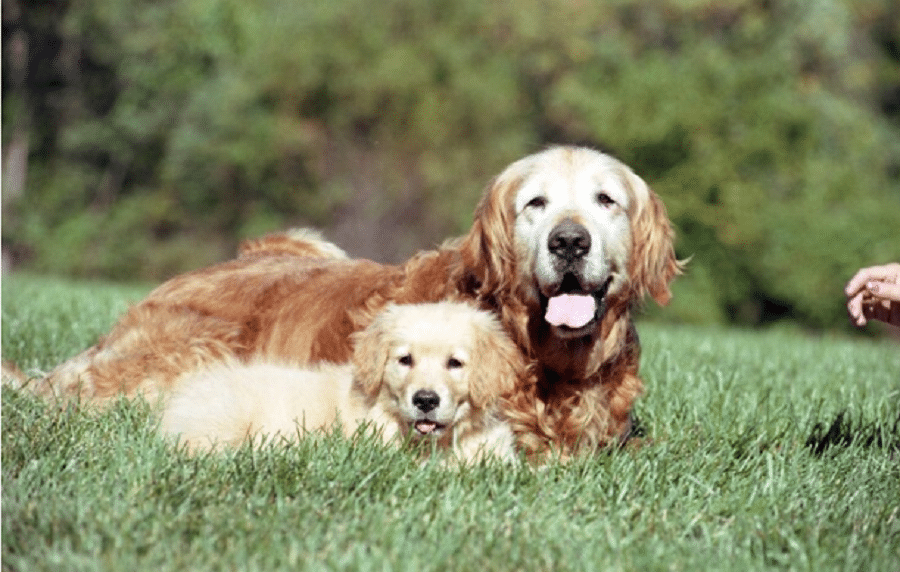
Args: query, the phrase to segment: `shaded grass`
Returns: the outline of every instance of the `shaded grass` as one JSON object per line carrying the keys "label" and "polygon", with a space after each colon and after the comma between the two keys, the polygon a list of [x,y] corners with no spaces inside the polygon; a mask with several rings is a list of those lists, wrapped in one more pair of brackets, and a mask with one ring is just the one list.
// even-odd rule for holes
{"label": "shaded grass", "polygon": [[[754,332],[643,324],[640,328],[644,345],[642,372],[649,390],[636,408],[646,433],[640,445],[536,469],[486,463],[462,470],[420,463],[408,453],[378,444],[362,433],[353,440],[326,434],[287,446],[276,443],[193,459],[156,435],[154,417],[146,404],[122,402],[100,415],[73,408],[55,410],[5,387],[2,394],[3,567],[15,570],[766,570],[900,570],[900,349],[893,343],[802,336],[786,331]],[[127,303],[147,290],[96,284],[87,285],[12,276],[3,280],[3,357],[33,368],[47,368],[95,341]]]}

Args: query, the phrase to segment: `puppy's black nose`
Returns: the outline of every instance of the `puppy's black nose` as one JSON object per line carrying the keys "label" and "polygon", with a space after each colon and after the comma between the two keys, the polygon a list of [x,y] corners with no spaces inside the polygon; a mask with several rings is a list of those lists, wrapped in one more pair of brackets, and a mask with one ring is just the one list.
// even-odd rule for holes
{"label": "puppy's black nose", "polygon": [[582,225],[577,223],[571,219],[567,218],[555,227],[551,232],[548,238],[548,248],[550,252],[561,259],[572,262],[583,257],[590,251],[591,245],[591,236],[587,229]]}
{"label": "puppy's black nose", "polygon": [[424,413],[426,413],[436,408],[440,402],[440,398],[437,393],[431,390],[418,390],[413,394],[412,401],[413,405]]}

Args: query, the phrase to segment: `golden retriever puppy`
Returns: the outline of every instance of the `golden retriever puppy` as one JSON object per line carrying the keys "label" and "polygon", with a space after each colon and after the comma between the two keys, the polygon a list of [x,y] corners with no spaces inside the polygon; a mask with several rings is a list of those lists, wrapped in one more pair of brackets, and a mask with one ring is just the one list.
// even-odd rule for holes
{"label": "golden retriever puppy", "polygon": [[311,256],[303,238],[269,237],[262,242],[299,240],[298,248],[255,248],[235,260],[172,278],[131,309],[103,340],[47,376],[43,391],[74,395],[99,404],[120,393],[152,396],[169,392],[184,373],[226,357],[247,361],[264,360],[304,365],[347,361],[352,353],[351,334],[367,327],[385,304],[467,300],[495,313],[534,373],[519,380],[504,409],[521,447],[530,452],[590,450],[622,441],[630,432],[630,410],[644,386],[638,375],[640,350],[631,312],[647,294],[663,305],[670,299],[669,283],[682,270],[673,248],[674,234],[661,200],[644,181],[618,160],[587,148],[554,147],[512,163],[486,189],[468,234],[433,251],[422,252],[398,267],[331,256],[317,239]]}
{"label": "golden retriever puppy", "polygon": [[294,439],[311,430],[328,429],[338,422],[349,437],[363,421],[376,425],[385,439],[432,439],[439,448],[450,448],[463,461],[488,453],[508,460],[515,458],[513,433],[498,415],[501,396],[513,390],[516,380],[524,375],[524,359],[493,316],[463,303],[444,303],[414,305],[388,305],[367,328],[353,335],[354,347],[352,365],[323,364],[310,369],[260,362],[246,364],[229,361],[184,376],[164,406],[160,428],[166,434],[179,436],[192,450],[233,446],[254,435]]}

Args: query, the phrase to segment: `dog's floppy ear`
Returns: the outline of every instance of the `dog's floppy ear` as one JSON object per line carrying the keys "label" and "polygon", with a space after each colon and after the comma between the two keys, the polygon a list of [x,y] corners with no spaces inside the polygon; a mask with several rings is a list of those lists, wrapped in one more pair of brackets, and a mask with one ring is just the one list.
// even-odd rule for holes
{"label": "dog's floppy ear", "polygon": [[387,334],[389,324],[393,318],[393,305],[389,305],[385,310],[378,314],[370,325],[363,330],[352,335],[354,346],[354,351],[352,359],[354,374],[353,387],[367,396],[372,397],[376,396],[380,390],[384,377],[385,369],[389,356],[390,345]]}
{"label": "dog's floppy ear", "polygon": [[514,176],[505,172],[496,178],[485,192],[475,211],[473,224],[470,231],[462,240],[460,247],[463,265],[468,275],[463,277],[463,289],[469,291],[479,298],[492,293],[503,292],[510,292],[514,287],[513,281],[517,275],[515,266],[516,256],[513,233],[514,215],[514,196],[522,181],[521,176]]}
{"label": "dog's floppy ear", "polygon": [[630,271],[633,295],[639,299],[649,294],[659,305],[665,305],[671,300],[670,282],[682,272],[684,263],[677,260],[674,249],[674,232],[661,199],[648,187],[644,181],[625,167],[625,178],[635,197],[636,204],[632,214],[632,250],[630,260]]}
{"label": "dog's floppy ear", "polygon": [[524,357],[518,348],[505,333],[499,323],[486,314],[483,320],[477,320],[473,325],[473,334],[475,338],[474,353],[470,358],[468,377],[470,400],[475,407],[484,408],[501,397],[511,394],[518,383],[524,382],[527,368]]}

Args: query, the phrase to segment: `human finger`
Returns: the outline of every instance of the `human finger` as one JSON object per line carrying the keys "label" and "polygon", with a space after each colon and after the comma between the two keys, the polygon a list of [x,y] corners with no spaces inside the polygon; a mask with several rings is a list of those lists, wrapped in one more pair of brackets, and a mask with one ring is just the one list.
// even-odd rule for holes
{"label": "human finger", "polygon": [[895,281],[900,273],[900,264],[893,263],[891,264],[861,268],[848,282],[845,288],[845,294],[849,297],[857,293],[865,287],[867,283],[874,281],[890,280],[891,282]]}
{"label": "human finger", "polygon": [[867,283],[866,289],[875,297],[886,300],[900,301],[900,284],[889,282],[871,281]]}
{"label": "human finger", "polygon": [[847,308],[849,317],[852,323],[859,327],[865,326],[867,322],[865,315],[863,302],[864,292],[860,292],[848,299]]}

